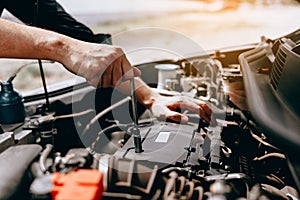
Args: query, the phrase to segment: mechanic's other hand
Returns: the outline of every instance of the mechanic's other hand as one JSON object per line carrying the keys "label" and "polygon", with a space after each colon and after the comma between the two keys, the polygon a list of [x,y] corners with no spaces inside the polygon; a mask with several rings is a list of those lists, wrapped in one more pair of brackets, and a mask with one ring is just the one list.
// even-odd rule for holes
{"label": "mechanic's other hand", "polygon": [[120,47],[102,44],[98,44],[82,42],[79,42],[77,45],[70,47],[68,54],[63,63],[70,71],[76,74],[85,78],[92,85],[96,87],[111,87],[123,81],[128,80],[136,76],[140,76],[141,72],[130,64],[123,51]]}
{"label": "mechanic's other hand", "polygon": [[207,123],[210,123],[211,119],[211,110],[203,101],[192,98],[181,96],[164,96],[158,95],[160,96],[156,97],[151,106],[150,109],[152,113],[155,117],[161,118],[165,118],[173,120],[173,121],[187,123],[188,121],[188,117],[182,113],[176,112],[176,110],[181,109],[186,109],[190,111],[192,111],[199,114]]}

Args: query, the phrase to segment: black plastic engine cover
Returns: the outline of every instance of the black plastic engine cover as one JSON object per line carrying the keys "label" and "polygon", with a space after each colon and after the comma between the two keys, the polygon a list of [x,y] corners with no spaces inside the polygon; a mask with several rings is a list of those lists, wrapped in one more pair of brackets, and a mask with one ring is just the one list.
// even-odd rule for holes
{"label": "black plastic engine cover", "polygon": [[[142,137],[143,144],[142,142],[143,153],[136,153],[134,147],[134,141],[133,136],[129,139],[122,149],[116,152],[114,156],[121,158],[128,158],[138,160],[145,160],[153,162],[168,164],[174,164],[177,162],[182,162],[186,157],[186,152],[185,148],[189,146],[192,139],[192,135],[193,131],[198,127],[193,124],[179,124],[167,122],[158,122],[157,120],[153,126],[140,128],[140,132]],[[193,141],[204,142],[201,136],[196,134]]]}

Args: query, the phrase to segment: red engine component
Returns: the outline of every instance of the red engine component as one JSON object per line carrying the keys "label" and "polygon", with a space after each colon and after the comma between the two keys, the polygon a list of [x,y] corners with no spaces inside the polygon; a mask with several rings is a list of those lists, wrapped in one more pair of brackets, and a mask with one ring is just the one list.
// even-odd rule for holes
{"label": "red engine component", "polygon": [[81,200],[83,199],[88,200],[97,200],[101,199],[103,191],[103,181],[102,183],[103,178],[102,173],[96,170],[88,169],[80,169],[69,174],[65,174],[55,173],[53,179],[54,186],[51,192],[52,200]]}

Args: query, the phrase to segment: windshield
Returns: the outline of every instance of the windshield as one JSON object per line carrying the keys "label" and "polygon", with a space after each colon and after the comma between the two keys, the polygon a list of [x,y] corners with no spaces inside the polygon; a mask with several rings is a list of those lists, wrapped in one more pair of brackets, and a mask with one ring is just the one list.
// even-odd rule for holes
{"label": "windshield", "polygon": [[[161,48],[172,49],[182,49],[186,55],[197,52],[191,43],[186,43],[182,38],[187,39],[198,45],[201,49],[208,50],[225,47],[259,42],[262,36],[273,39],[294,31],[299,28],[299,22],[300,14],[299,10],[300,4],[295,1],[290,0],[249,0],[245,1],[227,0],[131,0],[116,0],[112,1],[96,0],[83,1],[81,0],[59,0],[64,9],[79,21],[84,23],[96,33],[109,33],[113,35],[113,43],[129,50],[138,44],[147,46],[159,43]],[[0,80],[5,81],[21,66],[29,62],[28,67],[23,68],[14,81],[15,87],[25,95],[29,94],[42,92],[42,90],[33,90],[42,87],[38,66],[35,61],[8,59],[0,59]],[[60,64],[54,63],[45,63],[44,68],[47,85],[58,84],[63,87],[66,84],[60,84],[61,81],[72,80],[75,76],[66,71]],[[161,51],[148,51],[147,53],[139,54],[135,54],[128,52],[129,59],[134,63],[138,63],[155,59],[167,58],[169,56]],[[16,21],[16,19],[6,11],[1,15],[5,18]],[[155,31],[147,31],[147,29],[155,27]],[[180,35],[180,37],[173,37],[173,35]],[[142,29],[142,32],[136,31]]]}

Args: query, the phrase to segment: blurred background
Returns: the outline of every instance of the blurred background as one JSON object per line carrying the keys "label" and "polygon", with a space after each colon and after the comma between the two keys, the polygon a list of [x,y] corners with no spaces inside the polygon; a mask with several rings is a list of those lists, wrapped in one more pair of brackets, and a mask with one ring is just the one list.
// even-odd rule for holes
{"label": "blurred background", "polygon": [[[86,1],[78,0],[58,0],[66,10],[74,17],[88,26],[96,33],[110,33],[114,36],[126,33],[126,37],[113,42],[118,45],[124,48],[129,48],[136,43],[142,43],[146,41],[151,44],[151,41],[161,43],[167,48],[180,48],[185,45],[181,41],[159,32],[148,34],[136,35],[131,31],[139,28],[152,27],[174,31],[190,39],[206,50],[258,42],[262,36],[273,39],[294,31],[300,27],[300,11],[299,13],[300,3],[294,0],[179,0],[115,0],[111,1],[99,0],[90,0]],[[23,69],[14,81],[15,87],[25,95],[42,91],[41,89],[33,90],[42,87],[37,64],[29,64],[29,66]],[[70,80],[75,77],[65,70],[60,64],[54,63],[45,63],[46,80],[48,84],[57,84],[62,81]],[[0,59],[0,80],[7,80],[9,76],[15,72],[21,65],[33,62],[29,60]],[[2,17],[10,20],[17,21],[10,13],[4,12]],[[129,59],[135,62],[141,62],[144,60],[149,60],[148,56],[139,57],[140,60],[133,59],[128,55]],[[150,56],[152,60],[161,55],[152,54]]]}

